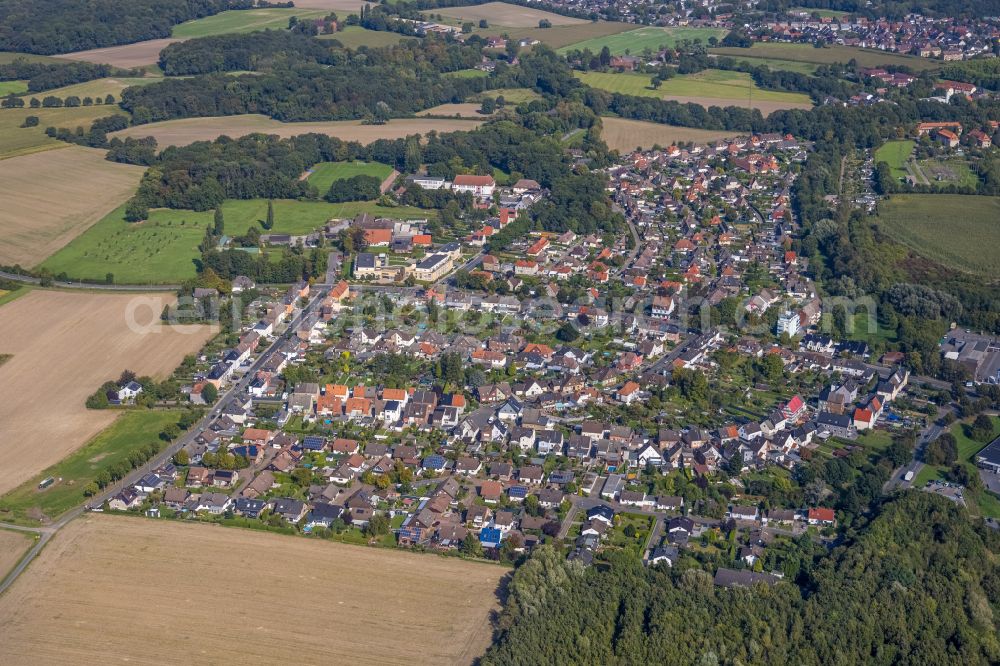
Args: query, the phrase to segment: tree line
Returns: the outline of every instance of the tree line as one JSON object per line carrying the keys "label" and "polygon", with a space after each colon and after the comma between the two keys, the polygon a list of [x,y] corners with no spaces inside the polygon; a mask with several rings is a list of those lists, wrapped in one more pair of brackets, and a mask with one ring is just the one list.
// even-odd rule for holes
{"label": "tree line", "polygon": [[33,93],[107,77],[140,77],[144,75],[144,71],[140,69],[121,69],[108,65],[83,62],[50,63],[42,62],[32,62],[19,56],[9,63],[0,64],[0,80],[27,80],[28,93]]}
{"label": "tree line", "polygon": [[32,0],[0,0],[0,51],[21,52],[48,55],[131,43],[145,40],[170,37],[173,26],[183,22],[212,15],[231,9],[249,9],[255,6],[291,6],[291,2],[275,5],[258,0],[118,0],[47,0],[43,3]]}

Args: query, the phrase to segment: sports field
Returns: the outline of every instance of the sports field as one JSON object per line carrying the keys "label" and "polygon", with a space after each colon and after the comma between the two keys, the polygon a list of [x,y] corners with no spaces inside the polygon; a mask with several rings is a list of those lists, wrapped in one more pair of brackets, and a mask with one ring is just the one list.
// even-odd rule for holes
{"label": "sports field", "polygon": [[301,20],[308,20],[325,17],[329,12],[319,10],[310,10],[297,8],[259,8],[244,10],[232,10],[179,24],[172,29],[172,38],[186,39],[233,33],[245,33],[269,29],[283,30],[288,28],[289,19],[294,16]]}
{"label": "sports field", "polygon": [[[96,118],[125,113],[116,106],[97,105],[88,107],[20,109],[0,109],[0,160],[46,150],[67,148],[70,144],[45,136],[45,129],[50,126],[71,128],[82,127],[86,130]],[[29,115],[39,117],[38,126],[26,128],[21,126]]]}
{"label": "sports field", "polygon": [[164,38],[151,40],[124,45],[100,48],[64,54],[57,56],[61,58],[103,64],[109,64],[117,67],[126,68],[138,67],[155,64],[158,60],[160,51],[168,45],[181,40],[174,38]]}
{"label": "sports field", "polygon": [[[140,223],[125,222],[123,205],[109,214],[64,248],[43,262],[42,266],[56,275],[64,272],[73,279],[102,280],[108,271],[114,274],[116,282],[124,284],[175,284],[196,275],[194,260],[200,257],[198,246],[203,240],[206,226],[212,223],[214,211],[196,212],[188,210],[158,209],[150,211],[149,219]],[[406,207],[382,208],[374,202],[354,202],[335,204],[317,201],[274,200],[275,224],[270,233],[306,234],[322,226],[330,219],[353,217],[361,211],[413,219],[430,217],[435,212]],[[226,235],[233,236],[245,234],[252,225],[263,233],[259,221],[266,219],[267,200],[228,200],[223,205]]]}
{"label": "sports field", "polygon": [[878,224],[887,234],[910,247],[917,253],[954,269],[995,278],[1000,272],[1000,258],[995,251],[1000,244],[1000,197],[936,194],[899,194],[883,201],[878,206]]}
{"label": "sports field", "polygon": [[416,134],[425,134],[433,129],[440,133],[474,129],[483,121],[440,119],[397,119],[382,125],[366,125],[359,121],[340,121],[284,123],[259,115],[246,115],[181,119],[130,127],[109,136],[155,137],[161,149],[171,145],[180,146],[203,140],[211,140],[224,135],[234,138],[253,133],[266,133],[287,137],[310,133],[318,133],[367,144],[380,139],[394,139]]}
{"label": "sports field", "polygon": [[656,145],[664,147],[681,142],[705,143],[734,136],[733,131],[717,131],[675,126],[643,121],[607,117],[602,119],[602,137],[610,148],[625,152],[634,150],[638,147],[649,149]]}
{"label": "sports field", "polygon": [[163,307],[175,299],[173,294],[127,295],[53,291],[36,289],[0,308],[0,351],[14,356],[0,368],[0,493],[6,493],[67,456],[113,422],[118,413],[112,410],[86,410],[85,400],[100,384],[129,368],[140,375],[169,376],[186,354],[197,352],[212,333],[211,327],[165,327],[158,323]]}
{"label": "sports field", "polygon": [[547,19],[553,26],[572,25],[587,23],[585,19],[579,19],[531,8],[499,2],[490,2],[483,4],[464,7],[450,7],[436,8],[427,12],[435,15],[439,14],[460,22],[472,22],[477,25],[480,20],[486,19],[491,27],[498,26],[515,28],[522,27],[537,27],[540,20]]}
{"label": "sports field", "polygon": [[406,39],[418,39],[414,37],[409,37],[393,32],[368,30],[359,26],[348,26],[333,34],[322,35],[318,38],[326,40],[339,40],[344,47],[356,49],[361,46],[365,46],[374,48],[394,45]]}
{"label": "sports field", "polygon": [[812,104],[808,96],[804,94],[760,89],[747,73],[708,69],[694,74],[677,76],[664,82],[658,90],[651,88],[651,76],[647,74],[605,72],[573,72],[585,84],[611,92],[701,104],[705,106],[748,106],[751,96],[754,107],[766,113],[783,108],[811,108]]}
{"label": "sports field", "polygon": [[941,63],[918,57],[847,46],[833,46],[822,48],[816,48],[810,44],[794,43],[755,43],[751,48],[723,47],[710,49],[711,53],[740,57],[754,57],[820,64],[847,63],[854,58],[860,67],[907,66],[917,71],[937,69]]}
{"label": "sports field", "polygon": [[360,175],[366,175],[376,177],[382,182],[394,171],[392,166],[380,163],[352,162],[324,162],[314,166],[308,178],[309,183],[315,185],[321,194],[325,193],[330,187],[334,181],[345,179]]}
{"label": "sports field", "polygon": [[4,185],[0,208],[0,264],[34,265],[64,246],[127,199],[137,186],[144,170],[140,167],[110,162],[104,159],[104,151],[76,146],[71,146],[61,150],[48,151],[0,160],[0,181]]}
{"label": "sports field", "polygon": [[612,55],[622,55],[626,53],[638,55],[648,49],[654,54],[661,49],[673,47],[682,40],[699,40],[706,46],[710,37],[721,39],[727,34],[725,29],[715,28],[662,27],[647,26],[612,35],[582,41],[568,45],[557,50],[561,53],[571,50],[581,50],[588,49],[597,54],[607,45]]}
{"label": "sports field", "polygon": [[906,164],[912,154],[915,142],[911,140],[898,140],[896,141],[888,141],[877,149],[874,153],[873,158],[876,164],[880,162],[886,162],[890,167],[893,178],[898,179],[903,179],[908,175]]}
{"label": "sports field", "polygon": [[59,532],[31,566],[0,599],[0,640],[8,663],[101,663],[113,654],[115,662],[151,664],[275,664],[472,664],[491,643],[490,614],[498,609],[498,587],[508,570],[499,566],[390,549],[379,549],[201,524],[88,513]]}

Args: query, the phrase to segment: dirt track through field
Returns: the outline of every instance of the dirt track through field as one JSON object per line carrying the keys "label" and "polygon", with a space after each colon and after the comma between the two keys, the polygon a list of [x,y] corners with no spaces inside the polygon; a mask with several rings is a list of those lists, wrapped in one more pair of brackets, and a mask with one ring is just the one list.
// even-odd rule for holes
{"label": "dirt track through field", "polygon": [[[34,536],[25,532],[18,532],[2,529],[0,529],[0,581],[17,564],[32,544]],[[2,656],[2,648],[0,648],[0,656]]]}
{"label": "dirt track through field", "polygon": [[0,264],[33,267],[54,253],[122,203],[134,192],[144,171],[142,167],[113,163],[104,159],[104,151],[75,146],[48,151],[0,160],[0,182],[3,186],[0,198]]}
{"label": "dirt track through field", "polygon": [[495,590],[506,570],[488,564],[207,525],[93,514],[73,522],[61,531],[0,600],[0,640],[6,664],[81,664],[104,663],[179,664],[470,664],[491,642],[489,614],[497,606]]}
{"label": "dirt track through field", "polygon": [[[110,424],[118,413],[112,410],[87,410],[84,401],[105,381],[116,379],[124,369],[131,369],[139,375],[168,376],[187,354],[198,351],[211,334],[211,328],[202,326],[183,329],[159,326],[158,317],[164,305],[174,300],[173,294],[116,295],[36,290],[0,307],[0,352],[14,355],[0,367],[0,494],[5,493],[68,455]],[[131,309],[138,324],[154,323],[145,333],[131,331],[125,319]]]}
{"label": "dirt track through field", "polygon": [[275,134],[285,138],[313,132],[337,137],[347,141],[357,141],[366,145],[380,139],[394,139],[416,134],[425,134],[433,130],[439,133],[473,130],[483,121],[459,119],[397,119],[382,125],[365,125],[358,121],[343,121],[284,123],[259,115],[239,115],[235,116],[181,119],[131,127],[112,134],[117,137],[155,137],[159,148],[187,145],[196,141],[211,140],[223,135],[235,138],[254,133]]}

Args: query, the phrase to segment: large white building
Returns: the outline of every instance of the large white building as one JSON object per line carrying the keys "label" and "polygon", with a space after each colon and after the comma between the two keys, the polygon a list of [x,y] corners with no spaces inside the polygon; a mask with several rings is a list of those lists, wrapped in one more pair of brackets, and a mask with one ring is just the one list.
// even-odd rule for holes
{"label": "large white building", "polygon": [[789,337],[793,337],[800,331],[800,319],[797,312],[789,311],[785,311],[779,316],[776,327],[776,335],[780,336],[786,332]]}
{"label": "large white building", "polygon": [[490,176],[466,175],[464,174],[455,176],[452,187],[453,191],[458,192],[471,192],[474,196],[487,198],[492,197],[496,184],[494,178]]}

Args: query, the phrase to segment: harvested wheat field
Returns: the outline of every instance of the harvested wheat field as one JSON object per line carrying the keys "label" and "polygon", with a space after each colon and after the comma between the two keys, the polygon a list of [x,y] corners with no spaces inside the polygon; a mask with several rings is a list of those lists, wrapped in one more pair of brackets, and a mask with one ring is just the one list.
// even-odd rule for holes
{"label": "harvested wheat field", "polygon": [[477,127],[482,121],[451,119],[397,119],[382,125],[366,125],[359,121],[302,122],[284,123],[259,115],[245,115],[180,119],[135,126],[114,133],[109,136],[126,137],[155,137],[160,148],[187,145],[196,141],[211,140],[223,135],[235,138],[253,133],[265,133],[288,137],[310,133],[318,133],[367,144],[380,139],[392,139],[436,131],[440,133],[471,130]]}
{"label": "harvested wheat field", "polygon": [[295,0],[294,6],[298,9],[314,9],[349,12],[358,12],[363,5],[372,3],[361,0]]}
{"label": "harvested wheat field", "polygon": [[170,44],[181,40],[173,38],[163,38],[150,40],[124,45],[100,48],[63,54],[55,57],[101,64],[107,64],[123,68],[140,67],[156,63],[159,59],[159,54],[161,50]]}
{"label": "harvested wheat field", "polygon": [[489,564],[208,525],[89,514],[63,529],[0,600],[0,640],[7,664],[119,663],[164,664],[469,664],[484,652],[491,639],[489,615],[497,606],[496,589],[507,570]]}
{"label": "harvested wheat field", "polygon": [[427,12],[435,15],[439,14],[465,22],[476,22],[486,19],[490,26],[502,26],[516,28],[533,28],[538,26],[540,20],[546,19],[554,26],[584,24],[587,20],[565,16],[537,9],[518,6],[501,2],[489,2],[484,4],[462,7],[450,7],[436,8]]}
{"label": "harvested wheat field", "polygon": [[735,132],[707,130],[668,125],[658,123],[617,118],[602,118],[602,137],[609,147],[624,152],[631,151],[640,146],[644,149],[648,149],[657,144],[664,147],[680,142],[706,143],[734,136]]}
{"label": "harvested wheat field", "polygon": [[31,533],[0,529],[0,581],[17,564],[33,543],[34,537]]}
{"label": "harvested wheat field", "polygon": [[0,160],[0,180],[4,185],[0,198],[0,235],[4,239],[0,246],[0,264],[33,266],[50,256],[126,200],[135,190],[144,171],[142,167],[113,163],[104,159],[104,151],[73,146],[62,149],[47,151]]}
{"label": "harvested wheat field", "polygon": [[[0,495],[6,492],[65,457],[111,423],[118,416],[114,410],[86,410],[85,401],[104,381],[117,378],[125,368],[140,374],[165,378],[178,366],[186,354],[197,352],[214,331],[212,326],[169,327],[158,324],[162,308],[176,297],[170,294],[108,294],[35,290],[0,307],[0,353],[13,355],[0,369]],[[130,316],[137,325],[133,331],[126,319]]]}

